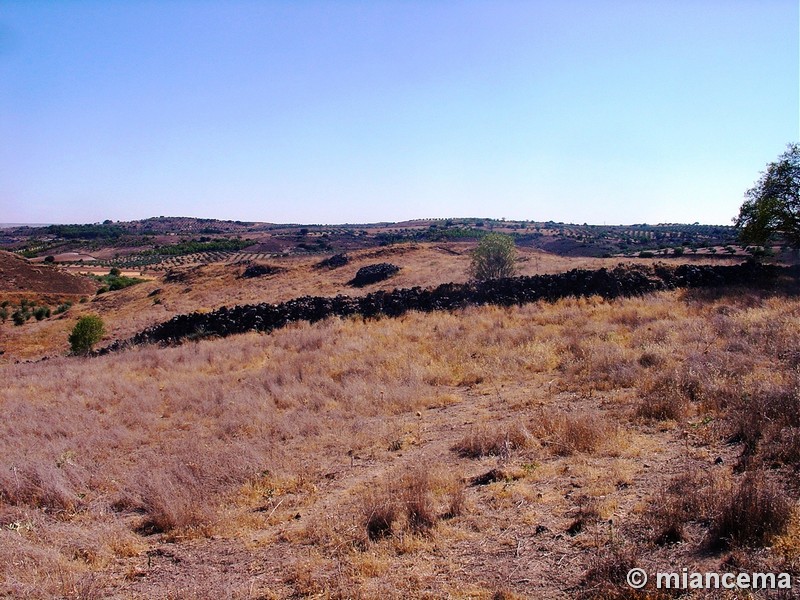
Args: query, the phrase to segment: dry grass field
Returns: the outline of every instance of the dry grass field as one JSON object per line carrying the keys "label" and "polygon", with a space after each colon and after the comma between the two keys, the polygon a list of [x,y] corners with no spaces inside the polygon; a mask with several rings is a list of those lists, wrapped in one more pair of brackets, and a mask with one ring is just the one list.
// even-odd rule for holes
{"label": "dry grass field", "polygon": [[[0,457],[0,595],[16,598],[663,598],[649,587],[639,593],[624,585],[627,569],[792,572],[797,595],[800,566],[800,301],[795,294],[746,290],[676,291],[620,300],[570,299],[511,308],[483,307],[381,320],[338,319],[168,348],[144,347],[97,358],[64,357],[68,327],[84,311],[102,314],[114,339],[185,310],[256,301],[278,301],[303,294],[365,293],[342,287],[353,272],[317,271],[298,259],[284,274],[247,281],[208,265],[171,284],[157,279],[74,306],[64,317],[4,330],[4,344],[20,357],[50,354],[49,361],[0,364]],[[393,256],[359,256],[348,268],[388,260],[403,267],[391,287],[466,280],[467,256],[424,245],[393,250]],[[545,254],[523,261],[523,273],[549,272]],[[35,353],[25,343],[23,333],[41,341]]]}
{"label": "dry grass field", "polygon": [[[223,306],[264,302],[278,303],[301,296],[363,295],[378,289],[406,288],[415,286],[432,287],[445,282],[467,282],[470,254],[476,243],[463,242],[413,243],[350,252],[351,263],[334,270],[314,268],[322,256],[290,256],[258,262],[281,268],[278,274],[247,279],[241,276],[247,265],[220,263],[179,267],[168,271],[144,271],[146,283],[96,296],[91,293],[69,297],[74,304],[68,312],[39,322],[29,322],[23,327],[15,327],[9,322],[0,324],[0,363],[21,360],[37,360],[45,356],[64,355],[69,351],[67,337],[76,320],[84,314],[99,314],[106,323],[105,341],[128,338],[142,329],[169,319],[178,314],[213,310]],[[576,268],[586,269],[611,268],[620,263],[619,258],[569,258],[523,247],[519,252],[518,272],[522,275],[557,273]],[[387,261],[400,267],[399,273],[387,281],[356,289],[347,285],[361,266]],[[725,264],[739,262],[735,257],[716,258],[692,257],[692,262],[698,264]],[[15,304],[21,294],[40,301],[43,292],[27,294],[0,291],[0,301],[8,299]],[[650,259],[627,259],[625,263],[654,264]],[[680,259],[668,258],[662,262],[673,263]],[[54,269],[35,265],[38,270]],[[89,272],[101,273],[90,267]],[[126,275],[139,276],[135,271]]]}

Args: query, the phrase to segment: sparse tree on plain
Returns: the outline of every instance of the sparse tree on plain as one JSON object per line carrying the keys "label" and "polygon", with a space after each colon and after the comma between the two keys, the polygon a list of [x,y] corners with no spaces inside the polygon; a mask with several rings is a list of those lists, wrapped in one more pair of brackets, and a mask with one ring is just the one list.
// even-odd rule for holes
{"label": "sparse tree on plain", "polygon": [[104,330],[104,325],[102,319],[96,315],[87,315],[80,318],[68,338],[73,354],[80,355],[86,355],[90,353],[94,345],[101,340]]}
{"label": "sparse tree on plain", "polygon": [[483,237],[473,252],[470,270],[470,275],[480,281],[505,277],[512,277],[516,271],[515,245],[512,236],[498,233],[490,233]]}
{"label": "sparse tree on plain", "polygon": [[740,231],[740,238],[744,243],[765,246],[775,234],[782,236],[790,246],[796,250],[800,248],[800,143],[791,143],[776,162],[770,163],[754,186],[745,193],[746,198],[734,223]]}

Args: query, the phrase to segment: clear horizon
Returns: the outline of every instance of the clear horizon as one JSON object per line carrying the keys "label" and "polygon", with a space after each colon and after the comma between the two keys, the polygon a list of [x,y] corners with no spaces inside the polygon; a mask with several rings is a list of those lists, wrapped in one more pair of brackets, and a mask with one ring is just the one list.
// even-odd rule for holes
{"label": "clear horizon", "polygon": [[388,2],[320,1],[146,2],[107,3],[87,0],[65,3],[6,0],[0,13],[0,137],[0,210],[6,222],[79,223],[141,219],[161,215],[282,223],[371,223],[477,215],[483,218],[592,224],[693,223],[728,226],[760,172],[800,136],[800,11],[796,0],[546,1]]}
{"label": "clear horizon", "polygon": [[[491,217],[472,216],[468,217],[455,216],[447,217],[425,217],[406,219],[399,221],[344,222],[278,222],[258,221],[243,219],[216,219],[212,217],[194,217],[187,215],[161,215],[128,220],[112,220],[113,223],[121,222],[142,221],[152,218],[186,218],[209,219],[223,221],[239,221],[245,223],[264,223],[272,225],[301,226],[318,226],[322,227],[335,226],[351,226],[387,224],[394,224],[413,221],[440,220],[454,219],[483,220],[495,219]],[[691,222],[659,222],[651,223],[645,222],[633,223],[596,223],[586,222],[582,223],[548,220],[544,221],[533,219],[504,219],[509,222],[522,221],[533,223],[540,223],[553,222],[566,225],[598,227],[630,227],[642,225],[652,226],[669,225],[692,225],[696,224],[702,226],[733,226],[732,224]],[[18,222],[0,223],[0,229],[20,227],[46,227],[52,225],[89,225],[102,224],[106,219],[87,222],[48,222],[44,223]]]}

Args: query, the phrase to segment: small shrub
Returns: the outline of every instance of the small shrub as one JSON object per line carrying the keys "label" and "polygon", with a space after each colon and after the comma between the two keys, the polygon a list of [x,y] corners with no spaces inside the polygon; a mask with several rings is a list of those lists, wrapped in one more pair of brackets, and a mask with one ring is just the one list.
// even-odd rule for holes
{"label": "small shrub", "polygon": [[678,375],[670,373],[657,375],[652,379],[646,380],[641,387],[642,397],[636,411],[636,416],[640,419],[658,421],[679,420],[686,416],[689,406],[689,398],[697,395],[693,387],[694,383],[682,381]]}
{"label": "small shrub", "polygon": [[708,526],[718,512],[719,498],[730,493],[730,486],[727,480],[723,480],[720,474],[702,471],[695,469],[675,477],[656,495],[648,512],[648,519],[654,535],[654,543],[664,546],[678,543],[685,540],[685,524],[692,522]]}
{"label": "small shrub", "polygon": [[[433,491],[433,482],[430,474],[425,467],[419,467],[398,477],[386,480],[376,488],[370,490],[362,496],[361,509],[364,529],[370,541],[378,541],[405,530],[415,533],[424,533],[433,527],[438,519]],[[457,489],[456,493],[451,495],[449,503],[443,517],[454,517],[463,509],[463,497],[459,499]]]}
{"label": "small shrub", "polygon": [[513,450],[527,447],[531,443],[530,435],[526,429],[518,424],[508,428],[480,426],[474,429],[466,436],[453,446],[452,450],[463,457],[476,458],[487,456],[508,456]]}
{"label": "small shrub", "polygon": [[61,314],[65,312],[71,308],[72,304],[71,302],[67,302],[57,306],[54,312],[56,314]]}
{"label": "small shrub", "polygon": [[87,355],[92,349],[95,344],[100,341],[104,332],[104,325],[102,320],[99,316],[93,315],[87,315],[80,318],[68,338],[73,354],[80,355]]}
{"label": "small shrub", "polygon": [[556,411],[541,414],[533,428],[534,434],[544,439],[543,443],[551,448],[556,455],[567,456],[577,452],[590,454],[596,452],[605,443],[615,435],[615,429],[606,418],[598,413],[591,413],[573,414],[562,411]]}
{"label": "small shrub", "polygon": [[498,278],[511,277],[515,274],[516,268],[515,246],[513,237],[504,234],[492,233],[483,237],[473,252],[470,270],[470,275],[477,280],[482,281]]}
{"label": "small shrub", "polygon": [[581,599],[626,600],[653,598],[659,598],[661,595],[654,595],[649,591],[643,591],[632,589],[627,583],[626,578],[629,571],[635,567],[640,566],[639,553],[631,547],[624,547],[620,548],[614,548],[597,556],[593,564],[587,572],[583,580],[584,592],[576,596]]}
{"label": "small shrub", "polygon": [[287,269],[270,265],[254,264],[246,267],[241,276],[244,278],[253,278],[278,274],[283,272]]}
{"label": "small shrub", "polygon": [[761,471],[753,471],[746,474],[740,485],[723,504],[719,514],[710,533],[710,545],[714,547],[747,546],[764,546],[769,544],[771,540],[785,530],[791,517],[792,502],[779,485],[770,481]]}
{"label": "small shrub", "polygon": [[122,275],[120,270],[115,267],[110,270],[109,274],[102,276],[94,276],[95,280],[99,282],[102,286],[95,292],[99,295],[110,291],[114,291],[122,289],[144,282],[145,280],[140,278],[130,277]]}
{"label": "small shrub", "polygon": [[49,307],[40,306],[35,309],[33,314],[37,321],[40,321],[51,316],[51,311]]}

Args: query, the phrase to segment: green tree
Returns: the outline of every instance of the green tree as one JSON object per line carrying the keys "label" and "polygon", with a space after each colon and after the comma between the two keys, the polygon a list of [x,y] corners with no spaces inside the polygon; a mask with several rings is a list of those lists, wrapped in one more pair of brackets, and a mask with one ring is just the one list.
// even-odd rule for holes
{"label": "green tree", "polygon": [[498,233],[490,233],[482,238],[473,252],[470,270],[470,275],[480,281],[504,277],[514,276],[516,269],[515,245],[512,236]]}
{"label": "green tree", "polygon": [[73,354],[80,355],[87,355],[92,349],[95,344],[100,341],[104,332],[104,325],[102,320],[99,316],[93,315],[87,315],[80,318],[68,338]]}
{"label": "green tree", "polygon": [[776,234],[782,236],[793,249],[800,249],[800,143],[791,143],[776,162],[770,163],[754,186],[745,193],[746,198],[734,223],[739,230],[742,243],[765,246]]}

